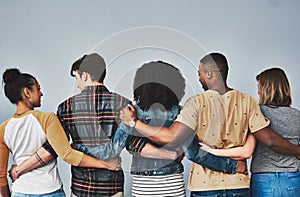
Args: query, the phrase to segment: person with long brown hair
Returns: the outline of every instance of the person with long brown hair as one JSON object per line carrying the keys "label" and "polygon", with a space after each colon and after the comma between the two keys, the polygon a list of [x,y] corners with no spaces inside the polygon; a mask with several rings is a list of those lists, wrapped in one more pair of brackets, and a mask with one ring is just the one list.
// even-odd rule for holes
{"label": "person with long brown hair", "polygon": [[[294,155],[289,155],[279,154],[273,151],[262,143],[258,142],[252,157],[251,168],[251,191],[253,196],[275,197],[288,196],[298,196],[300,191],[300,161]],[[275,131],[293,144],[298,145],[300,138],[300,110],[291,107],[292,102],[290,85],[286,73],[280,68],[271,68],[262,72],[256,76],[258,86],[259,104],[262,112],[271,122],[270,127]]]}
{"label": "person with long brown hair", "polygon": [[[256,100],[251,96],[229,87],[227,84],[227,79],[229,68],[227,60],[223,54],[217,53],[211,53],[201,58],[198,72],[199,80],[205,92],[194,96],[188,99],[173,124],[168,127],[155,127],[148,125],[137,119],[136,111],[134,107],[130,105],[123,109],[120,114],[121,119],[127,126],[135,119],[134,128],[143,135],[147,135],[153,142],[168,144],[177,143],[186,139],[187,134],[196,133],[200,142],[203,142],[218,149],[225,149],[238,147],[244,145],[250,132],[258,140],[274,151],[281,154],[293,155],[299,157],[300,153],[300,146],[293,144],[275,132],[269,127],[270,121],[264,117]],[[236,174],[230,175],[214,171],[193,163],[189,180],[189,188],[191,191],[191,196],[233,196],[235,195],[248,197],[250,194],[250,179],[248,175],[242,174]]]}

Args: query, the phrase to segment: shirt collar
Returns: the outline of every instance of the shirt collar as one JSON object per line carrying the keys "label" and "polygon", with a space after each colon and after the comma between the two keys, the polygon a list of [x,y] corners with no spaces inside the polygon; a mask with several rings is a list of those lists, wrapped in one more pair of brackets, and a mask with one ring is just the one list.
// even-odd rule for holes
{"label": "shirt collar", "polygon": [[82,93],[86,93],[101,92],[109,92],[109,91],[106,86],[102,85],[95,85],[91,86],[88,86],[84,87],[84,90],[83,88]]}

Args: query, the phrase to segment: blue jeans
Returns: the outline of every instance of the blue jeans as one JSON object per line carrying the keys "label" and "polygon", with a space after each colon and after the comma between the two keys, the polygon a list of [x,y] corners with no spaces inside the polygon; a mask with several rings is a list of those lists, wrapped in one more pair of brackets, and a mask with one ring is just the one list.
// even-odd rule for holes
{"label": "blue jeans", "polygon": [[214,197],[250,197],[250,189],[248,188],[242,188],[244,189],[239,189],[221,190],[203,191],[191,191],[191,197],[209,197],[207,196]]}
{"label": "blue jeans", "polygon": [[12,193],[11,197],[65,197],[65,193],[64,193],[63,189],[58,189],[60,190],[57,190],[51,193],[43,194],[28,194],[13,192]]}
{"label": "blue jeans", "polygon": [[256,174],[252,174],[251,179],[251,192],[252,196],[257,197],[295,197],[300,195],[300,172],[275,172],[277,173]]}

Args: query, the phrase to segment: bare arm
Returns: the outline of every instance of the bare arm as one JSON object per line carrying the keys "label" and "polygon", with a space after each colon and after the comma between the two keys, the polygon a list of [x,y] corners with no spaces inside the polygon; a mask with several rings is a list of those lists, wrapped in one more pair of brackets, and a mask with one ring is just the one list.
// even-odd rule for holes
{"label": "bare arm", "polygon": [[93,147],[86,146],[82,144],[77,144],[75,148],[89,155],[101,160],[105,159],[104,160],[118,156],[121,152],[125,146],[129,153],[138,154],[143,157],[150,158],[164,159],[175,160],[177,155],[177,152],[165,149],[162,147],[160,148],[150,142],[147,138],[133,135],[130,134],[129,127],[127,127],[121,122],[112,139],[106,143]]}
{"label": "bare arm", "polygon": [[255,138],[264,144],[269,148],[275,152],[281,154],[289,155],[298,156],[300,155],[300,146],[295,145],[291,143],[280,135],[273,131],[270,127],[266,127],[254,133],[253,134]]}
{"label": "bare arm", "polygon": [[9,150],[5,143],[4,142],[4,135],[3,137],[2,132],[0,132],[0,192],[0,196],[4,197],[8,197],[10,196],[10,192],[7,177],[7,170],[9,154]]}
{"label": "bare arm", "polygon": [[215,155],[226,157],[228,157],[235,160],[244,160],[250,158],[255,149],[256,141],[253,135],[250,133],[247,138],[246,143],[242,146],[226,149],[214,149],[202,143],[200,143],[202,149]]}
{"label": "bare arm", "polygon": [[[120,164],[120,158],[114,158],[109,160],[103,161],[87,155],[83,153],[72,148],[69,143],[68,139],[57,117],[55,116],[50,116],[47,123],[49,124],[46,129],[47,139],[49,143],[60,158],[66,162],[72,165],[77,166],[95,168],[104,168],[110,170],[119,170]],[[53,158],[50,152],[43,148],[41,148],[28,159],[16,167],[15,164],[10,171],[11,177],[13,181],[21,175],[34,169],[42,166],[53,159]]]}
{"label": "bare arm", "polygon": [[0,193],[2,197],[10,197],[11,195],[8,185],[4,186],[0,186]]}
{"label": "bare arm", "polygon": [[41,147],[38,151],[34,153],[31,157],[24,161],[20,164],[18,165],[13,165],[9,171],[10,176],[13,182],[23,174],[24,174],[42,166],[43,166],[54,158],[53,157],[48,151],[43,148],[45,147]]}
{"label": "bare arm", "polygon": [[[169,127],[153,127],[146,124],[139,120],[137,120],[134,128],[139,132],[152,141],[161,144],[167,144],[173,147],[181,146],[184,144],[189,144],[190,140],[194,138],[194,131],[184,124],[176,121]],[[238,168],[236,161],[228,158],[220,157],[212,155],[205,154],[203,150],[201,151],[195,151],[195,149],[200,150],[199,147],[198,142],[196,142],[193,147],[186,146],[186,150],[191,148],[192,151],[188,151],[184,153],[192,154],[189,159],[196,163],[217,171],[221,171],[227,173],[231,173],[240,172],[244,173],[246,170],[246,162],[240,161],[238,163]],[[120,116],[121,119],[127,126],[131,120],[136,118],[135,110],[133,106],[128,106],[122,110],[121,109]]]}
{"label": "bare arm", "polygon": [[70,146],[68,139],[64,130],[57,116],[50,116],[48,122],[48,126],[46,130],[47,134],[47,139],[52,147],[60,158],[66,162],[70,164],[75,166],[95,168],[105,168],[111,170],[119,169],[118,168],[120,164],[118,163],[120,159],[118,158],[105,161],[99,160],[74,149]]}
{"label": "bare arm", "polygon": [[163,148],[159,148],[149,143],[147,143],[140,153],[141,156],[144,157],[150,158],[163,159],[175,160],[177,157],[177,152],[168,150]]}
{"label": "bare arm", "polygon": [[[22,175],[35,169],[41,167],[45,165],[49,162],[54,158],[49,152],[42,147],[29,158],[20,164],[18,165],[12,165],[10,170],[9,171],[10,176],[13,182]],[[118,170],[120,166],[120,159],[118,158],[113,158],[115,159],[107,160],[103,165],[104,167],[111,170]],[[88,163],[84,163],[87,162],[91,162],[90,159],[95,160],[93,159],[97,160],[95,161],[96,163],[100,160],[98,160],[92,157],[93,158],[86,158],[85,155],[84,155],[79,166],[83,166],[91,165]],[[102,165],[101,162],[100,165]]]}
{"label": "bare arm", "polygon": [[[137,120],[134,128],[139,132],[152,141],[163,145],[172,143],[171,145],[176,147],[179,144],[186,139],[191,135],[194,135],[194,133],[190,128],[183,124],[179,122],[175,122],[169,127],[155,127],[148,125],[143,122],[139,120]],[[132,119],[136,119],[136,113],[134,107],[130,105],[129,105],[124,108],[124,109],[120,111],[120,117],[123,122],[127,125],[129,125],[129,123]]]}

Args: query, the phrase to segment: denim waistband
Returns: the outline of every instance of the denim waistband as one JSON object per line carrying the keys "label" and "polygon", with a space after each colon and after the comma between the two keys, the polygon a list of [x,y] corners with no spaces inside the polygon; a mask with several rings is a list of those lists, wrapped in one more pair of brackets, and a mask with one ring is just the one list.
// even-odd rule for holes
{"label": "denim waistband", "polygon": [[140,171],[136,172],[138,171],[131,171],[131,174],[135,175],[152,176],[158,176],[171,174],[178,173],[184,172],[183,171],[182,167],[178,166],[170,166],[172,167],[167,167],[163,168],[150,170]]}
{"label": "denim waistband", "polygon": [[265,175],[277,177],[290,175],[291,174],[300,174],[300,171],[296,171],[294,172],[264,172],[252,173],[252,176],[259,175]]}

